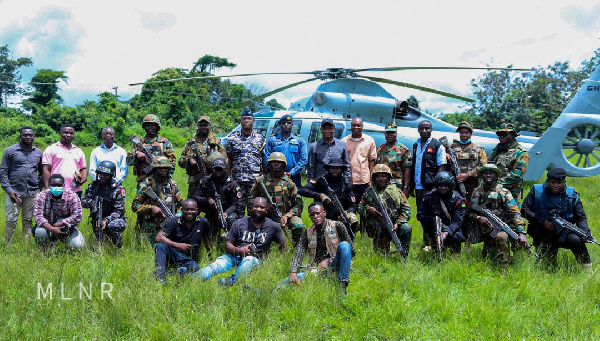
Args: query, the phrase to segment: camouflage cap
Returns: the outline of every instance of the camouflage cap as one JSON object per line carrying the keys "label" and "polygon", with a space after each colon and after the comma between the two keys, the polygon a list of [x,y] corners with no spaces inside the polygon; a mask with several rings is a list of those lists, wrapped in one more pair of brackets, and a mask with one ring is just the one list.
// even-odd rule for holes
{"label": "camouflage cap", "polygon": [[470,122],[466,121],[461,121],[457,127],[456,132],[459,132],[461,128],[465,128],[469,130],[472,134],[473,130],[473,126]]}
{"label": "camouflage cap", "polygon": [[397,130],[397,125],[393,123],[388,123],[385,128],[385,132],[396,132]]}
{"label": "camouflage cap", "polygon": [[210,123],[211,123],[211,120],[209,116],[203,115],[201,117],[200,115],[197,121],[198,124],[203,121]]}
{"label": "camouflage cap", "polygon": [[512,132],[516,135],[514,136],[519,136],[519,134],[516,130],[516,126],[512,123],[502,123],[500,127],[496,132],[497,135],[500,132]]}
{"label": "camouflage cap", "polygon": [[155,157],[152,163],[152,169],[161,168],[170,168],[173,166],[172,165],[167,157],[163,156],[159,156]]}
{"label": "camouflage cap", "polygon": [[481,167],[477,170],[478,176],[479,177],[481,177],[483,172],[487,171],[491,171],[496,173],[499,178],[502,174],[502,171],[494,164],[488,163]]}

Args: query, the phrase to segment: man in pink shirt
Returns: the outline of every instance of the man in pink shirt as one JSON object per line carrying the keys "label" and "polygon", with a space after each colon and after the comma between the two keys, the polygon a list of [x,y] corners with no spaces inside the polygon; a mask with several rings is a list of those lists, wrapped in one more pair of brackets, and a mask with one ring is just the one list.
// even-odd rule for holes
{"label": "man in pink shirt", "polygon": [[356,197],[356,202],[360,202],[363,195],[366,190],[370,185],[372,171],[377,157],[375,142],[373,138],[362,133],[363,127],[363,120],[359,117],[354,117],[351,122],[351,128],[352,134],[343,138],[342,141],[345,142],[350,162],[351,175],[353,187],[353,191]]}
{"label": "man in pink shirt", "polygon": [[85,160],[85,155],[81,149],[72,144],[75,133],[74,127],[69,124],[63,124],[60,129],[60,141],[47,147],[44,152],[42,159],[43,171],[42,175],[43,183],[45,189],[49,189],[49,179],[52,174],[61,174],[64,179],[64,188],[75,192],[80,198],[82,190],[80,185],[86,182],[87,178],[87,170]]}

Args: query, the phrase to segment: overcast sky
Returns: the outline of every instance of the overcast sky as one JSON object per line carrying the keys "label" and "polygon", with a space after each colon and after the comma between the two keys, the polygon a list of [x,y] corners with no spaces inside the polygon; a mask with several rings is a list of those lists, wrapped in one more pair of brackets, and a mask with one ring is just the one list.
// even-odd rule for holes
{"label": "overcast sky", "polygon": [[[141,89],[126,84],[145,80],[159,69],[170,67],[190,68],[199,57],[209,54],[227,58],[238,65],[233,71],[223,70],[218,74],[256,72],[309,71],[331,67],[444,66],[512,66],[525,68],[548,65],[556,61],[569,61],[576,67],[600,46],[600,4],[595,1],[549,1],[529,0],[493,2],[483,1],[334,1],[330,0],[310,1],[168,1],[110,0],[91,2],[78,0],[52,1],[0,0],[0,44],[7,44],[15,57],[32,57],[34,66],[23,70],[23,82],[28,82],[37,69],[48,68],[66,71],[70,84],[63,84],[61,94],[68,106],[95,99],[97,94],[118,85],[119,96],[127,100]],[[469,80],[482,73],[473,71],[399,71],[373,75],[412,83],[470,96]],[[421,107],[432,112],[452,112],[465,103],[418,91],[386,86],[396,97],[404,99],[413,93],[421,102]],[[302,76],[265,76],[252,78],[233,78],[234,82],[258,84],[269,90],[307,78]],[[318,84],[314,82],[274,96],[284,105],[312,93]]]}

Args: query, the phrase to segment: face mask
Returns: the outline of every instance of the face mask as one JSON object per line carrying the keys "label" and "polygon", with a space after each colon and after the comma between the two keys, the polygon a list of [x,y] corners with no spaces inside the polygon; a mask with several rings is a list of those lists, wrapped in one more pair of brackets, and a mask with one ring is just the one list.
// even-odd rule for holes
{"label": "face mask", "polygon": [[61,195],[63,192],[64,188],[62,187],[50,187],[50,191],[52,195],[57,197]]}
{"label": "face mask", "polygon": [[471,142],[471,138],[468,139],[468,140],[464,142],[461,140],[459,142],[464,145],[470,144]]}

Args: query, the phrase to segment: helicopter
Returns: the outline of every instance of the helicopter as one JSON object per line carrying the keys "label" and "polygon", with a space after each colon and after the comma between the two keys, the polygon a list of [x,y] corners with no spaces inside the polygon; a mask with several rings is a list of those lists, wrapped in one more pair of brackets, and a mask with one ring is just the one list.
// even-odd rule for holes
{"label": "helicopter", "polygon": [[[366,76],[358,73],[373,71],[430,70],[452,69],[457,70],[495,70],[528,71],[527,69],[474,67],[387,67],[362,69],[332,68],[317,71],[293,72],[252,73],[224,76],[206,76],[193,78],[241,77],[259,75],[300,74],[312,75],[312,78],[284,86],[254,98],[259,100],[301,84],[317,80],[323,80],[311,96],[294,101],[287,110],[262,109],[254,115],[254,128],[267,137],[278,132],[278,119],[288,113],[293,119],[292,132],[302,136],[309,145],[321,138],[320,123],[325,118],[332,119],[336,129],[334,137],[338,139],[350,134],[351,121],[355,116],[363,119],[363,133],[373,137],[377,145],[385,144],[384,127],[392,122],[397,124],[397,140],[410,148],[420,137],[417,130],[418,123],[424,120],[431,121],[433,129],[432,136],[438,139],[444,136],[450,141],[459,138],[456,127],[431,115],[409,106],[407,102],[397,99],[378,83],[390,84],[415,89],[470,102],[475,100],[466,97],[418,85],[382,78]],[[538,180],[546,169],[557,167],[565,168],[569,176],[592,176],[600,173],[600,125],[600,65],[581,88],[554,123],[539,137],[530,132],[521,132],[517,139],[530,156],[530,162],[523,180],[530,181]],[[474,129],[471,141],[484,147],[488,155],[499,142],[495,132]],[[242,128],[239,124],[229,134]]]}

